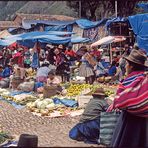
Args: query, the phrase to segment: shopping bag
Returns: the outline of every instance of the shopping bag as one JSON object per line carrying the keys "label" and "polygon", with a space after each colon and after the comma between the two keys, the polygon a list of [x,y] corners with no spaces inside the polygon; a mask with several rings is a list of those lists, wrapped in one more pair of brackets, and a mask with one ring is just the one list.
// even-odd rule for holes
{"label": "shopping bag", "polygon": [[113,112],[101,112],[100,117],[100,134],[99,138],[98,143],[105,145],[110,145],[112,137],[117,121],[120,114],[120,112],[115,112],[115,111]]}

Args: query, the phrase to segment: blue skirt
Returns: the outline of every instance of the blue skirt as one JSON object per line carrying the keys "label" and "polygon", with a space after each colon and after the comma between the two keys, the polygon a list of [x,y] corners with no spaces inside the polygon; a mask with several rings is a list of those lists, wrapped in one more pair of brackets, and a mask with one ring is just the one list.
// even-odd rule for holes
{"label": "blue skirt", "polygon": [[72,128],[69,133],[69,137],[74,140],[80,141],[84,141],[85,143],[98,144],[99,135],[100,127],[100,123],[99,119],[94,119],[96,120],[88,121],[83,123],[79,123]]}
{"label": "blue skirt", "polygon": [[111,147],[135,147],[148,147],[148,118],[138,117],[131,114],[127,112],[122,112],[117,123],[113,136],[111,144]]}
{"label": "blue skirt", "polygon": [[38,53],[34,53],[33,55],[33,59],[31,65],[32,68],[38,68],[39,66],[39,60]]}

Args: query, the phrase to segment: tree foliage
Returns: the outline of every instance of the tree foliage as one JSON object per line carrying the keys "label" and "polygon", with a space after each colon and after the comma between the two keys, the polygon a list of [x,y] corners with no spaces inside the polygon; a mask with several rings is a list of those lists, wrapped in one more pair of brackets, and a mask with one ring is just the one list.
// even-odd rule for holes
{"label": "tree foliage", "polygon": [[[92,20],[96,20],[97,17],[101,19],[104,18],[110,17],[111,16],[115,16],[115,0],[109,0],[111,1],[105,0],[92,1],[88,0],[86,1],[82,0],[81,3],[81,17],[83,18],[87,18]],[[118,16],[125,17],[132,15],[135,7],[138,2],[137,0],[134,1],[130,0],[117,0],[117,4]],[[77,1],[67,1],[67,5],[75,9],[78,13],[79,9],[79,2]]]}

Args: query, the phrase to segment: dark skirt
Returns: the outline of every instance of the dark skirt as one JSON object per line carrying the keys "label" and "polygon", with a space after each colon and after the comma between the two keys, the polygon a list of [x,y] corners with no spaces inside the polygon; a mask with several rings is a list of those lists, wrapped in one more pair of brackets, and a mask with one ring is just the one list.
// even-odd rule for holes
{"label": "dark skirt", "polygon": [[80,141],[84,141],[85,143],[98,144],[99,135],[100,127],[100,121],[99,119],[95,119],[93,120],[81,123],[79,123],[72,128],[69,133],[69,137],[74,140]]}
{"label": "dark skirt", "polygon": [[148,118],[138,117],[131,114],[127,112],[122,112],[117,123],[113,136],[111,144],[111,147],[135,147],[133,148],[140,147],[148,147]]}

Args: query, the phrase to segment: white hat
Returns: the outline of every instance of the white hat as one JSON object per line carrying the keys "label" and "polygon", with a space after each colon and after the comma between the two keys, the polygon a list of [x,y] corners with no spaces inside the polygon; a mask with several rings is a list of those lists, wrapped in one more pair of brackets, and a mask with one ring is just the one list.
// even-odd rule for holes
{"label": "white hat", "polygon": [[103,52],[103,49],[98,49],[98,50]]}
{"label": "white hat", "polygon": [[50,64],[49,61],[46,60],[42,63],[45,64]]}
{"label": "white hat", "polygon": [[18,48],[18,51],[23,51],[25,49],[21,48]]}
{"label": "white hat", "polygon": [[33,54],[33,50],[35,49],[31,48],[30,47],[29,51],[32,55]]}
{"label": "white hat", "polygon": [[53,48],[55,46],[48,44],[47,43],[46,47]]}

